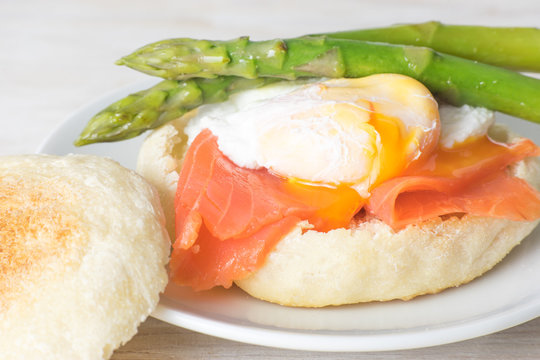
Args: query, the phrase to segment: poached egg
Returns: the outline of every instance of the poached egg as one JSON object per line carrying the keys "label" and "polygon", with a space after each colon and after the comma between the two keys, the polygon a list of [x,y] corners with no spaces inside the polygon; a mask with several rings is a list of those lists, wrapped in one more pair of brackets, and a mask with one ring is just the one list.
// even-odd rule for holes
{"label": "poached egg", "polygon": [[354,189],[364,198],[369,197],[370,189],[383,181],[400,174],[410,163],[427,155],[437,146],[440,132],[439,112],[437,103],[427,88],[419,82],[406,76],[394,74],[379,74],[357,79],[337,79],[315,82],[281,83],[242,93],[225,103],[202,107],[186,128],[186,133],[191,141],[204,129],[208,129],[217,137],[220,150],[238,166],[251,169],[265,168],[277,176],[302,183],[335,187],[346,186]]}

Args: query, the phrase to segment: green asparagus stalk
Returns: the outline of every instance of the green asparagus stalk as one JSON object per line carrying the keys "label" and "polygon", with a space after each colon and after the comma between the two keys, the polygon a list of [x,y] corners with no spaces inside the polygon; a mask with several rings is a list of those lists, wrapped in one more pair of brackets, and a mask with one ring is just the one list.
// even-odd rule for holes
{"label": "green asparagus stalk", "polygon": [[401,24],[388,27],[338,32],[325,34],[329,37],[343,39],[371,41],[396,44],[422,46],[431,48],[437,51],[498,66],[524,71],[540,72],[540,29],[536,28],[510,27],[497,27],[448,25],[437,22],[427,22],[418,24]]}
{"label": "green asparagus stalk", "polygon": [[245,89],[254,88],[278,81],[278,79],[268,78],[262,78],[250,80],[236,77],[220,77],[215,79],[192,79],[184,81],[165,80],[150,88],[130,95],[114,103],[94,116],[88,123],[74,144],[80,146],[98,142],[105,142],[123,140],[137,136],[145,131],[159,126],[169,121],[177,118],[189,111],[203,104],[225,101],[231,94]]}
{"label": "green asparagus stalk", "polygon": [[216,41],[185,39],[166,40],[148,45],[121,59],[118,63],[149,74],[170,79],[186,79],[196,77],[212,78],[221,75],[233,75],[247,78],[272,77],[291,79],[302,77],[360,77],[378,73],[398,73],[410,76],[425,84],[435,95],[455,106],[465,104],[484,107],[540,123],[540,80],[525,76],[512,71],[437,52],[429,48],[403,45],[395,45],[344,39],[334,39],[323,36],[256,42],[243,38],[227,41]]}

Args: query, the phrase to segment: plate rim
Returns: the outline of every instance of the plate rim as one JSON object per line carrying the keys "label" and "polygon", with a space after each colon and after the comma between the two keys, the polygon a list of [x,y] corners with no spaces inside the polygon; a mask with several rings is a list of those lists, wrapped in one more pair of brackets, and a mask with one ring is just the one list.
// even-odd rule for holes
{"label": "plate rim", "polygon": [[201,333],[229,340],[263,346],[293,350],[328,352],[374,352],[404,350],[437,346],[463,341],[495,333],[524,323],[540,316],[540,297],[532,296],[506,307],[504,311],[493,311],[464,320],[459,320],[447,322],[434,326],[419,326],[395,332],[384,330],[371,334],[323,334],[316,331],[287,329],[271,326],[255,326],[234,324],[212,319],[206,316],[198,316],[168,305],[169,299],[164,299],[162,294],[162,298],[151,316],[167,323]]}

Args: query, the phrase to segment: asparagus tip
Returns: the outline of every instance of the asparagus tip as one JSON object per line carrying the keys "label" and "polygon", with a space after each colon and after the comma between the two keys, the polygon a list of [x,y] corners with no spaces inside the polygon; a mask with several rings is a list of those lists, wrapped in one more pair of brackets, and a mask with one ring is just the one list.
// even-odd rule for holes
{"label": "asparagus tip", "polygon": [[91,142],[79,136],[73,143],[74,146],[79,147],[90,144]]}

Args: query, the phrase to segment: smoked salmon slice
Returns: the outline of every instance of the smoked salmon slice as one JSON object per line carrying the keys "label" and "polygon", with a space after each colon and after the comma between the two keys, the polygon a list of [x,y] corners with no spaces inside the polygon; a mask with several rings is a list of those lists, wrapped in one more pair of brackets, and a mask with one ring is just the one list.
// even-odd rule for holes
{"label": "smoked salmon slice", "polygon": [[538,147],[527,138],[510,145],[498,144],[487,137],[456,151],[439,151],[434,154],[424,163],[408,170],[406,175],[394,178],[383,183],[374,189],[366,205],[367,213],[382,220],[396,230],[400,229],[410,224],[418,223],[438,216],[456,213],[467,213],[472,215],[504,218],[520,221],[531,221],[540,217],[540,194],[526,182],[518,178],[510,176],[506,170],[509,165],[530,156],[538,156],[540,152]]}
{"label": "smoked salmon slice", "polygon": [[212,235],[205,225],[201,226],[196,245],[191,249],[174,248],[170,263],[171,277],[175,283],[182,285],[188,285],[197,291],[209,289],[215,286],[222,286],[228,289],[232,284],[233,280],[242,279],[262,266],[268,254],[282,238],[287,233],[301,220],[293,216],[287,216],[282,219],[268,225],[250,236],[244,238],[221,240]]}
{"label": "smoked salmon slice", "polygon": [[203,130],[194,140],[187,152],[180,176],[175,200],[176,216],[176,235],[170,265],[172,280],[183,285],[189,285],[198,290],[210,288],[216,285],[230,286],[234,280],[243,278],[265,259],[267,253],[272,250],[277,242],[302,220],[308,220],[318,232],[346,226],[363,205],[364,201],[355,190],[345,187],[316,186],[277,177],[265,169],[252,170],[239,167],[231,161],[219,150],[216,137],[208,130]]}

